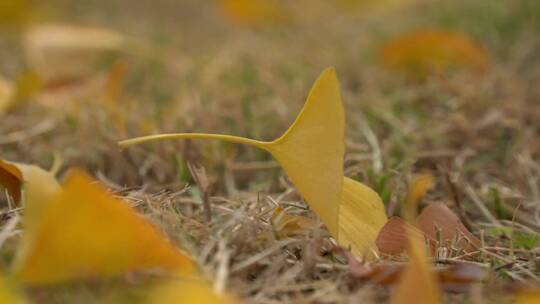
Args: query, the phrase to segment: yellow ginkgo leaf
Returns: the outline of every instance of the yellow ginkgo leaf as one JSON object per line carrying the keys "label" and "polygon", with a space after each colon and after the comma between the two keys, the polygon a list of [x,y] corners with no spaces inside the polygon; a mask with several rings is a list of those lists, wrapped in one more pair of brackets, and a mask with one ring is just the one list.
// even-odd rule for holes
{"label": "yellow ginkgo leaf", "polygon": [[518,293],[515,298],[515,304],[535,304],[540,303],[540,289],[536,288],[538,289],[525,290]]}
{"label": "yellow ginkgo leaf", "polygon": [[11,304],[22,304],[27,302],[22,298],[22,296],[17,293],[2,273],[0,273],[0,303]]}
{"label": "yellow ginkgo leaf", "polygon": [[148,304],[163,303],[189,303],[212,304],[238,304],[242,302],[228,295],[218,295],[215,293],[207,282],[199,280],[177,280],[175,281],[168,282],[154,289],[149,296],[147,302]]}
{"label": "yellow ginkgo leaf", "polygon": [[103,188],[83,173],[75,171],[68,178],[61,191],[55,195],[45,206],[34,232],[29,235],[23,235],[26,245],[14,266],[14,273],[23,282],[29,284],[46,284],[93,277],[109,277],[140,269],[157,269],[176,273],[189,274],[195,270],[191,260],[170,244],[160,232],[123,202],[116,199]]}
{"label": "yellow ginkgo leaf", "polygon": [[393,294],[390,303],[395,304],[439,304],[441,297],[437,279],[431,267],[428,263],[426,255],[426,249],[424,245],[424,239],[413,231],[409,231],[409,246],[408,250],[409,258],[409,263],[405,271],[401,276],[399,280],[399,284]]}
{"label": "yellow ginkgo leaf", "polygon": [[15,92],[13,83],[7,80],[2,77],[0,77],[0,115],[4,113],[13,103],[14,101],[14,92]]}
{"label": "yellow ginkgo leaf", "polygon": [[24,45],[27,63],[29,67],[39,75],[45,83],[51,81],[59,79],[66,80],[72,80],[85,76],[89,73],[93,72],[99,60],[112,51],[116,51],[120,50],[128,45],[129,39],[125,36],[121,34],[107,29],[92,27],[87,27],[63,24],[42,24],[31,27],[26,33],[24,39]]}
{"label": "yellow ginkgo leaf", "polygon": [[408,188],[407,195],[405,199],[405,204],[403,213],[403,217],[408,221],[412,223],[416,218],[417,213],[418,209],[418,205],[429,189],[432,188],[434,183],[433,178],[430,174],[422,174],[417,176],[409,183]]}
{"label": "yellow ginkgo leaf", "polygon": [[[322,220],[332,235],[344,246],[351,246],[354,254],[361,254],[375,249],[374,243],[377,231],[384,225],[386,218],[381,200],[371,189],[355,181],[343,177],[344,135],[345,117],[341,99],[338,80],[334,68],[327,68],[319,77],[312,88],[305,104],[292,126],[279,138],[271,142],[265,142],[240,137],[225,135],[194,133],[162,134],[131,139],[120,142],[120,146],[124,147],[149,141],[164,139],[193,138],[216,139],[255,146],[271,153],[279,162],[297,189],[309,205]],[[345,206],[341,212],[339,206]]]}
{"label": "yellow ginkgo leaf", "polygon": [[9,195],[13,200],[15,204],[24,206],[24,216],[23,223],[26,237],[22,239],[19,245],[20,249],[16,257],[16,261],[20,258],[20,254],[25,251],[29,244],[27,241],[34,233],[41,214],[47,202],[56,194],[61,190],[61,187],[53,174],[37,166],[0,160],[0,186],[4,187]]}
{"label": "yellow ginkgo leaf", "polygon": [[350,247],[353,254],[357,256],[363,256],[367,258],[371,258],[376,255],[377,250],[376,241],[379,232],[387,221],[387,218],[383,202],[379,195],[373,190],[365,185],[352,179],[345,177],[343,187],[340,205],[339,218],[339,228],[338,243],[343,246]]}
{"label": "yellow ginkgo leaf", "polygon": [[32,12],[33,7],[29,0],[8,0],[6,1],[0,1],[0,27],[7,26],[16,26],[24,24],[29,18]]}
{"label": "yellow ginkgo leaf", "polygon": [[383,64],[390,68],[404,73],[413,77],[422,78],[434,72],[444,72],[450,69],[461,68],[482,71],[486,69],[488,65],[488,56],[484,49],[465,34],[456,32],[440,30],[421,29],[403,35],[387,43],[381,50],[381,59]]}
{"label": "yellow ginkgo leaf", "polygon": [[[41,212],[46,202],[61,189],[61,187],[52,173],[44,170],[38,166],[0,160],[0,186],[5,187],[8,193],[13,199],[16,204],[20,204],[22,202],[25,208],[25,226],[34,223]],[[28,230],[33,228],[25,227]]]}
{"label": "yellow ginkgo leaf", "polygon": [[224,15],[230,19],[233,23],[244,26],[258,26],[266,24],[272,24],[284,22],[286,19],[287,14],[283,4],[275,0],[218,0],[219,5]]}

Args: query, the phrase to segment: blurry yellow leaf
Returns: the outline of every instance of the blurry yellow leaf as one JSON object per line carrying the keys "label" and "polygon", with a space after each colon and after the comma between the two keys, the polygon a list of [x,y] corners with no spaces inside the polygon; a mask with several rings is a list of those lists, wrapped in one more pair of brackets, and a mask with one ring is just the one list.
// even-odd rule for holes
{"label": "blurry yellow leaf", "polygon": [[381,50],[381,59],[383,64],[390,68],[416,78],[423,78],[432,73],[436,73],[445,72],[451,69],[460,68],[465,68],[478,71],[482,71],[486,69],[488,65],[488,56],[484,49],[466,35],[461,33],[441,30],[417,30],[403,35],[387,43]]}
{"label": "blurry yellow leaf", "polygon": [[12,104],[14,100],[14,87],[12,83],[6,79],[0,77],[0,115],[4,113]]}
{"label": "blurry yellow leaf", "polygon": [[515,298],[515,304],[536,304],[540,303],[540,290],[538,289],[536,290],[529,290],[523,291],[517,294]]}
{"label": "blurry yellow leaf", "polygon": [[28,0],[4,0],[0,2],[0,27],[5,26],[9,26],[18,25],[22,24],[26,22],[32,10],[32,6]]}
{"label": "blurry yellow leaf", "polygon": [[53,174],[36,166],[0,160],[0,186],[4,187],[13,200],[15,204],[24,206],[24,216],[23,223],[26,237],[22,239],[19,245],[20,249],[17,255],[16,259],[20,259],[20,253],[25,251],[28,245],[27,239],[34,234],[42,212],[47,202],[62,189]]}
{"label": "blurry yellow leaf", "polygon": [[10,282],[6,279],[2,273],[0,273],[0,303],[3,304],[22,304],[27,302],[14,290],[13,286],[11,286]]}
{"label": "blurry yellow leaf", "polygon": [[25,235],[27,245],[14,265],[14,272],[22,282],[32,284],[46,284],[93,277],[109,277],[140,269],[156,269],[190,274],[194,269],[191,260],[170,244],[160,232],[123,202],[114,198],[101,186],[81,172],[75,172],[70,174],[62,190],[49,201],[41,214],[35,231],[30,235]]}
{"label": "blurry yellow leaf", "polygon": [[433,177],[429,174],[423,174],[416,177],[409,183],[407,195],[405,200],[404,213],[404,218],[410,222],[414,221],[417,215],[418,205],[420,201],[425,195],[429,189],[433,186]]}
{"label": "blurry yellow leaf", "polygon": [[408,250],[409,256],[409,262],[405,272],[401,275],[399,284],[391,297],[391,304],[439,304],[441,297],[437,279],[431,267],[428,263],[425,252],[424,239],[416,234],[414,231],[409,234],[409,246]]}
{"label": "blurry yellow leaf", "polygon": [[361,10],[367,13],[373,13],[374,10],[384,10],[393,9],[401,6],[408,3],[413,2],[413,0],[338,0],[336,3],[341,7],[348,10],[353,9],[357,10]]}
{"label": "blurry yellow leaf", "polygon": [[126,46],[128,40],[124,35],[107,29],[61,24],[43,24],[31,27],[25,34],[24,44],[26,57],[28,65],[32,70],[39,74],[44,82],[54,81],[55,79],[70,80],[79,78],[88,74],[94,71],[101,58],[105,55],[111,52],[120,50]]}
{"label": "blurry yellow leaf", "polygon": [[27,99],[33,96],[37,92],[38,92],[42,85],[42,81],[40,77],[35,72],[27,71],[18,76],[15,84],[14,101],[18,101]]}
{"label": "blurry yellow leaf", "polygon": [[165,284],[156,288],[150,295],[147,302],[148,304],[167,303],[180,303],[215,304],[237,304],[241,303],[240,301],[227,295],[217,295],[206,282],[202,281],[184,280],[177,280]]}
{"label": "blurry yellow leaf", "polygon": [[227,17],[235,24],[246,26],[257,26],[267,24],[279,23],[286,20],[287,13],[283,4],[276,0],[218,0],[221,9],[226,17]]}
{"label": "blurry yellow leaf", "polygon": [[[53,174],[38,167],[33,165],[10,162],[4,160],[0,160],[0,186],[5,187],[10,196],[13,198],[15,203],[19,205],[22,199],[25,210],[25,225],[31,225],[35,218],[37,218],[43,209],[44,203],[57,193],[61,188]],[[33,219],[27,223],[26,219]]]}
{"label": "blurry yellow leaf", "polygon": [[[279,138],[271,142],[265,142],[240,137],[225,135],[194,133],[162,134],[131,139],[120,142],[120,146],[124,147],[149,141],[168,139],[193,138],[216,139],[255,146],[271,153],[280,163],[297,189],[309,205],[322,220],[332,235],[342,244],[350,246],[355,254],[376,250],[374,244],[376,233],[384,224],[386,217],[381,200],[375,192],[360,183],[343,177],[344,135],[345,118],[336,74],[334,68],[327,68],[319,77],[312,88],[305,104],[292,126]],[[339,206],[343,206],[342,212]]]}
{"label": "blurry yellow leaf", "polygon": [[14,202],[18,204],[20,202],[22,195],[22,188],[23,180],[22,173],[15,165],[8,162],[2,161],[0,159],[0,185],[5,188],[8,194],[13,198]]}

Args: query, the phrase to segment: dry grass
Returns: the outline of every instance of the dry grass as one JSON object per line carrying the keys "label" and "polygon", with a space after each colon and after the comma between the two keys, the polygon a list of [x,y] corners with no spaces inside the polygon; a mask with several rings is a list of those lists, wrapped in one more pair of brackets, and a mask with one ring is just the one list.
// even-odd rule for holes
{"label": "dry grass", "polygon": [[[69,98],[46,107],[32,97],[1,118],[0,139],[2,158],[51,166],[55,154],[62,159],[62,172],[73,166],[87,169],[138,208],[164,230],[174,242],[192,254],[218,290],[226,289],[239,295],[249,303],[363,303],[383,301],[388,295],[386,289],[355,281],[350,275],[344,258],[332,251],[333,244],[323,226],[292,237],[282,237],[268,218],[277,206],[286,207],[289,212],[314,218],[270,155],[252,149],[214,142],[189,141],[160,143],[119,151],[115,141],[152,132],[192,131],[234,134],[269,140],[284,131],[297,113],[315,76],[327,65],[336,65],[347,112],[347,135],[346,174],[367,183],[382,195],[390,214],[398,214],[411,175],[429,171],[437,182],[423,202],[442,201],[452,207],[484,242],[484,248],[468,257],[451,253],[439,259],[471,259],[490,268],[489,278],[468,295],[445,295],[447,302],[479,301],[505,303],[514,283],[540,283],[539,254],[540,204],[540,6],[534,1],[439,1],[433,4],[421,3],[383,14],[337,13],[313,6],[291,24],[255,29],[237,28],[218,16],[213,5],[190,1],[154,1],[134,1],[80,2],[54,0],[38,11],[36,19],[63,21],[106,26],[140,37],[149,47],[141,54],[121,56],[130,66],[121,91],[111,107],[105,106],[101,91]],[[375,51],[387,38],[411,28],[427,26],[463,30],[479,40],[491,54],[490,70],[482,75],[455,73],[433,77],[424,82],[410,82],[378,65]],[[110,302],[135,301],[144,291],[142,280],[130,277],[112,282],[98,282],[31,291],[34,298],[44,303],[93,302],[105,295]],[[0,41],[0,72],[14,79],[25,70],[16,29],[2,30],[5,35]],[[202,192],[188,170],[188,164],[203,165],[209,188]],[[17,236],[13,234],[0,249],[3,265],[8,265]],[[211,220],[207,222],[203,199],[211,201]],[[6,227],[14,213],[4,210],[1,227]]]}

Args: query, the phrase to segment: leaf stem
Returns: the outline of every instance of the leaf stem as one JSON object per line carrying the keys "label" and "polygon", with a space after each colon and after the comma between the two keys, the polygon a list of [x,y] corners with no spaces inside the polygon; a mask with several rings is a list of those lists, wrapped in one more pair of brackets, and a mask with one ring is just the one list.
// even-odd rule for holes
{"label": "leaf stem", "polygon": [[251,139],[242,137],[220,134],[194,133],[171,133],[167,134],[161,134],[138,137],[125,140],[119,142],[118,144],[121,148],[125,148],[130,146],[158,140],[185,139],[210,139],[221,140],[234,143],[243,144],[254,146],[265,150],[269,150],[269,144],[271,143]]}

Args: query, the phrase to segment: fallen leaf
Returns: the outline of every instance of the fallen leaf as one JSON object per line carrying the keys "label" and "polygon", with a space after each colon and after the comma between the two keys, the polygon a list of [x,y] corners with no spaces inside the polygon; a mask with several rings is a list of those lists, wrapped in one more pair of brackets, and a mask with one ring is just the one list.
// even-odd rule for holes
{"label": "fallen leaf", "polygon": [[5,186],[16,203],[20,203],[24,189],[24,202],[36,202],[42,200],[46,200],[60,190],[60,186],[52,173],[44,170],[38,166],[0,160],[0,185]]}
{"label": "fallen leaf", "polygon": [[[439,202],[430,204],[425,208],[417,219],[417,227],[424,232],[430,241],[432,248],[443,247],[449,248],[456,247],[466,252],[470,252],[474,251],[481,246],[480,240],[467,230],[457,215],[444,204]],[[454,243],[457,238],[458,242]]]}
{"label": "fallen leaf", "polygon": [[35,95],[41,89],[43,85],[39,75],[34,72],[30,71],[26,71],[17,76],[15,83],[15,90],[13,100],[13,102],[17,102],[26,100]]}
{"label": "fallen leaf", "polygon": [[274,0],[219,0],[219,5],[222,12],[232,23],[243,26],[258,26],[270,24],[282,23],[287,20],[287,12],[284,6],[281,2]]}
{"label": "fallen leaf", "polygon": [[22,203],[25,208],[25,220],[25,225],[31,225],[41,213],[45,203],[57,193],[62,188],[52,173],[44,170],[38,166],[0,160],[0,186],[5,187],[9,195],[13,198],[14,202],[18,205]]}
{"label": "fallen leaf", "polygon": [[371,15],[379,11],[385,11],[394,9],[399,8],[409,3],[414,2],[413,0],[339,0],[335,2],[339,5],[338,6],[349,11],[352,10],[356,11],[360,11]]}
{"label": "fallen leaf", "polygon": [[150,295],[147,301],[148,304],[163,303],[189,303],[212,304],[238,304],[242,302],[229,295],[219,295],[213,292],[212,288],[210,287],[208,283],[200,280],[189,280],[180,280],[172,281],[157,287]]}
{"label": "fallen leaf", "polygon": [[403,73],[414,78],[424,78],[430,74],[444,72],[458,68],[479,71],[483,71],[487,69],[488,65],[488,56],[485,50],[469,37],[463,33],[449,31],[428,29],[420,29],[402,35],[392,40],[382,47],[380,54],[382,63],[389,68]]}
{"label": "fallen leaf", "polygon": [[470,292],[472,284],[480,282],[485,279],[487,272],[487,268],[472,263],[457,261],[448,267],[436,272],[442,290],[449,292],[460,293],[466,293]]}
{"label": "fallen leaf", "polygon": [[433,177],[429,174],[423,174],[415,177],[409,184],[403,213],[403,217],[409,222],[414,222],[417,215],[418,206],[421,200],[425,195],[429,189],[433,187]]}
{"label": "fallen leaf", "polygon": [[424,243],[424,239],[416,236],[411,232],[409,235],[409,245],[408,250],[409,258],[409,262],[405,270],[400,277],[399,283],[391,297],[390,303],[395,304],[436,304],[440,303],[441,296],[437,280],[431,266],[428,262],[426,256]]}
{"label": "fallen leaf", "polygon": [[15,99],[14,98],[14,94],[15,92],[13,83],[2,77],[0,77],[0,115],[6,112],[12,105]]}
{"label": "fallen leaf", "polygon": [[376,241],[377,246],[380,252],[385,254],[396,255],[402,253],[408,245],[408,231],[412,231],[419,236],[423,236],[430,245],[433,254],[437,248],[459,249],[468,252],[472,252],[482,244],[472,233],[471,234],[459,219],[457,215],[442,203],[432,203],[422,210],[421,214],[417,217],[416,226],[413,226],[402,219],[398,217],[391,217],[379,232]]}
{"label": "fallen leaf", "polygon": [[23,304],[28,302],[15,290],[15,289],[12,285],[2,273],[0,273],[0,303],[7,304]]}
{"label": "fallen leaf", "polygon": [[24,234],[26,247],[21,248],[14,266],[14,273],[21,282],[29,284],[48,284],[95,277],[112,277],[131,271],[145,269],[155,269],[184,274],[190,274],[195,270],[191,260],[170,244],[160,232],[123,202],[113,197],[102,187],[83,173],[76,171],[69,175],[61,191],[50,200],[42,211],[35,231],[29,235]]}
{"label": "fallen leaf", "polygon": [[516,295],[514,303],[517,304],[536,304],[540,303],[540,289],[532,289],[528,290],[522,291]]}
{"label": "fallen leaf", "polygon": [[399,264],[368,265],[360,263],[357,263],[353,268],[349,263],[349,268],[352,275],[356,278],[362,281],[369,281],[369,282],[385,286],[390,286],[396,284],[402,274],[404,269],[403,265]]}
{"label": "fallen leaf", "polygon": [[[487,268],[471,263],[457,261],[448,266],[438,268],[433,270],[441,289],[446,292],[459,293],[466,293],[470,292],[472,284],[481,282],[487,276]],[[406,265],[394,263],[395,264],[385,264],[371,265],[358,262],[353,262],[349,261],[349,268],[352,275],[357,279],[361,281],[366,281],[384,286],[393,286],[398,283],[401,277],[406,269]]]}
{"label": "fallen leaf", "polygon": [[22,187],[23,181],[22,172],[18,169],[16,165],[0,160],[0,183],[6,190],[9,195],[17,205],[20,203],[22,195]]}
{"label": "fallen leaf", "polygon": [[33,9],[33,5],[27,0],[10,0],[6,1],[0,1],[0,27],[13,26],[17,26],[24,25],[29,19],[32,14]]}
{"label": "fallen leaf", "polygon": [[382,228],[379,232],[376,240],[376,244],[380,252],[386,254],[392,255],[396,255],[400,254],[405,251],[408,245],[408,233],[411,232],[418,236],[424,237],[424,233],[408,223],[402,219],[398,217],[391,217]]}
{"label": "fallen leaf", "polygon": [[344,246],[350,246],[354,254],[361,255],[372,255],[376,250],[374,243],[379,229],[385,224],[386,218],[382,201],[374,191],[358,182],[343,176],[344,138],[345,117],[337,77],[334,68],[327,68],[319,77],[312,88],[305,104],[292,126],[279,138],[271,142],[267,142],[227,135],[195,133],[160,134],[125,140],[118,144],[123,147],[155,140],[190,138],[215,139],[254,146],[269,152],[277,159],[299,192],[314,211],[323,221],[332,235]]}
{"label": "fallen leaf", "polygon": [[107,29],[95,27],[88,27],[64,24],[38,24],[28,29],[24,38],[24,46],[27,63],[30,68],[39,75],[44,83],[80,78],[93,73],[98,61],[111,52],[122,50],[129,44],[129,39],[121,34]]}
{"label": "fallen leaf", "polygon": [[363,256],[370,259],[376,256],[377,251],[376,240],[380,230],[384,226],[387,221],[384,205],[381,198],[375,191],[363,184],[352,179],[345,177],[343,185],[339,214],[339,228],[338,243],[343,246],[350,247],[353,254],[357,256]]}
{"label": "fallen leaf", "polygon": [[35,165],[24,164],[0,160],[0,186],[6,188],[8,194],[17,206],[24,206],[24,214],[23,223],[26,237],[21,240],[19,245],[20,249],[17,254],[16,259],[20,258],[20,253],[24,252],[29,245],[28,242],[29,237],[35,233],[37,224],[48,201],[61,190],[61,187],[53,174]]}

